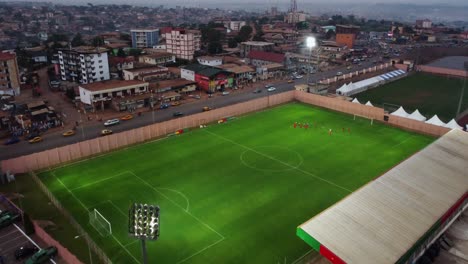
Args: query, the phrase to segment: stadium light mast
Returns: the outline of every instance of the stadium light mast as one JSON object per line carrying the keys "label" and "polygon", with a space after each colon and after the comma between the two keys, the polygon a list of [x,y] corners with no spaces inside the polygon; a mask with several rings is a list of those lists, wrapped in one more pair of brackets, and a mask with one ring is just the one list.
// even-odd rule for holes
{"label": "stadium light mast", "polygon": [[128,227],[128,231],[130,236],[137,238],[141,240],[143,260],[143,264],[147,264],[146,240],[157,240],[159,236],[159,227],[160,229],[159,220],[159,213],[160,209],[159,206],[137,203],[135,203],[130,207],[128,215],[129,216]]}
{"label": "stadium light mast", "polygon": [[315,37],[314,36],[310,36],[306,38],[306,46],[309,50],[309,65],[307,73],[307,88],[309,92],[310,69],[311,71],[311,61],[312,49],[316,47],[317,46],[317,42]]}

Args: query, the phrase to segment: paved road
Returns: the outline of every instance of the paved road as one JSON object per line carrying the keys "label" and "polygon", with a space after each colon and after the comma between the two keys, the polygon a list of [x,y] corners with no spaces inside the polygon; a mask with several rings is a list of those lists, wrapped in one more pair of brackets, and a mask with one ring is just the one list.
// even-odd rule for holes
{"label": "paved road", "polygon": [[[217,108],[271,95],[272,94],[293,90],[295,84],[302,84],[306,82],[306,76],[302,79],[296,80],[294,84],[289,84],[285,81],[274,85],[278,89],[273,92],[268,92],[263,87],[261,93],[255,94],[251,92],[239,93],[234,93],[227,96],[216,95],[215,97],[209,99],[205,99],[162,110],[157,110],[153,112],[145,112],[141,117],[135,116],[131,121],[123,121],[118,125],[112,127],[113,132],[119,132],[151,124],[157,122],[165,121],[174,118],[172,115],[176,110],[188,115],[201,112],[204,106],[208,106],[213,108]],[[101,131],[104,127],[102,122],[95,122],[97,123],[86,124],[82,127],[77,127],[77,134],[71,137],[62,137],[63,131],[48,133],[43,136],[43,142],[34,144],[30,144],[26,141],[21,141],[17,144],[6,146],[0,145],[0,160],[8,159],[28,154],[58,147],[78,142],[83,140],[95,138],[99,136]],[[352,70],[347,70],[345,66],[325,72],[321,72],[309,75],[311,84],[321,79],[335,76],[338,71],[345,73],[362,69],[371,66],[373,58],[370,58],[359,66],[353,65]]]}

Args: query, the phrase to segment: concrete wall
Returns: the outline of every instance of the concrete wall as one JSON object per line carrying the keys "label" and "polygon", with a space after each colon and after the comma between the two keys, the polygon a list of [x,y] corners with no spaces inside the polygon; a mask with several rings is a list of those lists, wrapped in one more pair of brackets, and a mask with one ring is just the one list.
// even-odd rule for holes
{"label": "concrete wall", "polygon": [[461,70],[442,68],[436,67],[423,65],[419,65],[418,67],[417,65],[417,70],[420,71],[435,74],[448,75],[460,77],[464,77],[468,74],[463,70]]}

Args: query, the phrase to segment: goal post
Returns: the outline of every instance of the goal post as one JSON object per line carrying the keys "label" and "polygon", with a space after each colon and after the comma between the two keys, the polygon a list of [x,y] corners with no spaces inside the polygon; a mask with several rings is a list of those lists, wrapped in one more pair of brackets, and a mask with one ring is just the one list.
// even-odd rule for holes
{"label": "goal post", "polygon": [[373,123],[374,119],[370,117],[362,115],[354,114],[353,116],[353,120],[362,120],[364,119],[370,121],[370,124],[373,125]]}
{"label": "goal post", "polygon": [[96,209],[95,209],[89,212],[89,219],[90,225],[98,231],[100,235],[105,237],[106,236],[112,235],[112,230],[111,223]]}

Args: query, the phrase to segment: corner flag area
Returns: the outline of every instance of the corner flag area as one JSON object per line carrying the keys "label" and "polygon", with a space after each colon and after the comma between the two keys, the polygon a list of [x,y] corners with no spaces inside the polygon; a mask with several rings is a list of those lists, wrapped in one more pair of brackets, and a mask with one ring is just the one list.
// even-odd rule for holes
{"label": "corner flag area", "polygon": [[402,130],[361,117],[357,117],[298,103],[291,103],[217,124],[213,124],[178,135],[134,146],[39,173],[39,177],[54,195],[115,263],[141,263],[141,250],[139,242],[128,235],[128,207],[135,202],[160,205],[160,238],[154,242],[147,241],[149,263],[301,263],[303,257],[311,252],[310,247],[295,235],[295,230],[298,224],[321,212],[387,171],[397,164],[433,142],[434,138]]}

